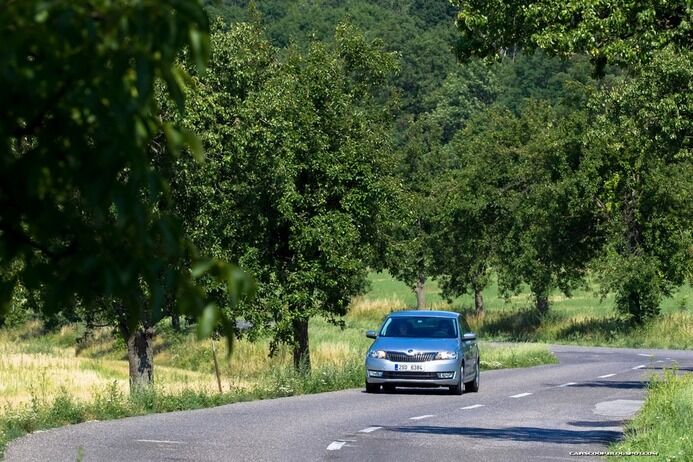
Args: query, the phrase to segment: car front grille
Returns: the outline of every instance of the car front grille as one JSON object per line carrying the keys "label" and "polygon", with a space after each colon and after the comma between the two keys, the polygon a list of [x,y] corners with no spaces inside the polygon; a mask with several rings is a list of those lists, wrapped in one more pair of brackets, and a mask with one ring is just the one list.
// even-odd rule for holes
{"label": "car front grille", "polygon": [[387,371],[383,373],[383,378],[390,379],[409,379],[430,380],[438,379],[437,372],[412,372],[408,371],[404,372],[396,371]]}
{"label": "car front grille", "polygon": [[398,352],[391,352],[387,351],[386,354],[386,359],[396,362],[422,362],[431,361],[435,358],[436,354],[435,352],[429,353],[418,353],[414,355],[408,355],[404,353]]}

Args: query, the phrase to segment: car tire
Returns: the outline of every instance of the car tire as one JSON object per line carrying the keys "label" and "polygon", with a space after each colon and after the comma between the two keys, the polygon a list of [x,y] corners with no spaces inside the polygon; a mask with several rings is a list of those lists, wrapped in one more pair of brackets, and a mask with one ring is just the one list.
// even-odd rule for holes
{"label": "car tire", "polygon": [[368,383],[367,380],[365,384],[366,392],[369,393],[378,393],[380,390],[380,384],[374,384]]}
{"label": "car tire", "polygon": [[383,391],[390,393],[395,392],[396,388],[396,386],[391,384],[384,384],[383,386],[382,384]]}
{"label": "car tire", "polygon": [[464,373],[464,366],[463,366],[460,371],[460,379],[458,384],[454,386],[450,386],[449,389],[450,393],[454,395],[462,395],[464,391],[465,390],[463,381]]}
{"label": "car tire", "polygon": [[480,378],[480,371],[479,362],[475,362],[475,375],[473,380],[465,383],[465,391],[472,392],[478,392],[479,390]]}

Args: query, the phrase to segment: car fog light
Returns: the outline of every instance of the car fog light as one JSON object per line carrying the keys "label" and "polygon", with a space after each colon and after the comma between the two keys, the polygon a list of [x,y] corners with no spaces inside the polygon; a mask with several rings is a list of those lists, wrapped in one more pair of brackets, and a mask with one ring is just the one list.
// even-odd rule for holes
{"label": "car fog light", "polygon": [[369,370],[368,373],[370,377],[382,377],[384,372],[380,371]]}
{"label": "car fog light", "polygon": [[437,372],[438,377],[442,379],[452,379],[454,376],[454,372],[439,372],[438,374]]}

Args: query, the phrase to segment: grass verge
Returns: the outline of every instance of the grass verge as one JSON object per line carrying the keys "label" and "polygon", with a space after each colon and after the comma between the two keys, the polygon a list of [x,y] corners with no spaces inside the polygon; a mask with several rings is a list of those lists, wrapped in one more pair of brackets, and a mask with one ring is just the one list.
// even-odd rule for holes
{"label": "grass verge", "polygon": [[131,394],[124,393],[116,381],[101,389],[94,390],[90,400],[77,399],[66,388],[50,399],[32,395],[31,402],[13,406],[5,405],[0,416],[0,459],[9,442],[30,432],[88,421],[117,419],[130,416],[204,408],[239,402],[337,390],[359,386],[363,378],[363,369],[360,363],[353,362],[340,368],[326,367],[314,370],[309,374],[302,374],[291,369],[276,370],[267,375],[264,381],[251,389],[231,389],[223,393],[217,393],[209,389],[186,389],[172,393],[157,387]]}
{"label": "grass verge", "polygon": [[620,453],[627,452],[657,452],[656,457],[650,456],[623,456],[609,457],[609,461],[650,461],[654,460],[671,461],[690,461],[693,456],[693,435],[690,431],[693,427],[693,374],[689,373],[677,376],[674,372],[670,371],[665,374],[664,379],[654,378],[651,382],[648,395],[643,407],[633,421],[626,427],[624,440],[611,446],[609,450]]}

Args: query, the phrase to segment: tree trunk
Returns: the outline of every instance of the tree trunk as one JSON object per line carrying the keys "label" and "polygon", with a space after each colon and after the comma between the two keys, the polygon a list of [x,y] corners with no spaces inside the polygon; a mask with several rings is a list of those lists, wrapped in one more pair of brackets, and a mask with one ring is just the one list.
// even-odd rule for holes
{"label": "tree trunk", "polygon": [[481,316],[484,312],[484,303],[482,290],[479,288],[475,288],[474,291],[474,297],[476,314]]}
{"label": "tree trunk", "polygon": [[173,330],[176,332],[180,332],[181,330],[180,316],[178,313],[172,312],[171,317],[171,321]]}
{"label": "tree trunk", "polygon": [[425,305],[425,277],[423,274],[419,274],[418,280],[416,282],[415,292],[416,296],[416,308],[419,310],[424,309]]}
{"label": "tree trunk", "polygon": [[547,313],[549,309],[549,304],[548,295],[544,294],[536,294],[536,308],[539,313],[543,315]]}
{"label": "tree trunk", "polygon": [[151,328],[143,328],[139,327],[132,332],[130,332],[126,339],[127,343],[129,369],[130,389],[131,393],[139,389],[151,387],[153,383],[153,344],[154,330]]}
{"label": "tree trunk", "polygon": [[292,321],[294,338],[293,355],[294,365],[297,370],[308,372],[311,368],[309,345],[308,326],[308,319],[299,318]]}

